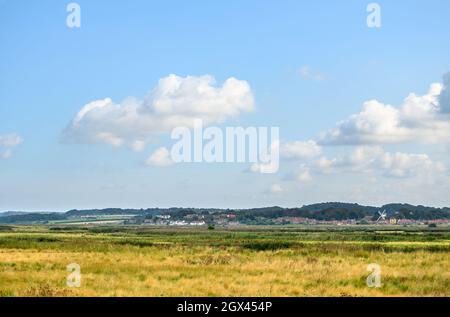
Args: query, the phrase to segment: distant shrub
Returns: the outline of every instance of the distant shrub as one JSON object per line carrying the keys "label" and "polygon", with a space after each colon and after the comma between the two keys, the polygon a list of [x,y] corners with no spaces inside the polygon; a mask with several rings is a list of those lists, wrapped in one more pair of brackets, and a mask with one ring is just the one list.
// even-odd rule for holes
{"label": "distant shrub", "polygon": [[87,229],[82,227],[76,226],[64,226],[60,227],[50,227],[49,230],[52,231],[86,231]]}
{"label": "distant shrub", "polygon": [[56,238],[50,237],[38,237],[34,239],[37,242],[49,242],[51,243],[56,242],[60,242],[61,240]]}
{"label": "distant shrub", "polygon": [[93,233],[117,233],[126,232],[127,229],[123,227],[91,227],[93,228],[89,228],[89,231]]}
{"label": "distant shrub", "polygon": [[275,242],[258,242],[246,243],[242,245],[244,248],[257,251],[269,251],[267,250],[273,251],[281,249],[286,249],[291,247],[295,244],[288,242],[277,242],[273,241]]}
{"label": "distant shrub", "polygon": [[116,241],[115,244],[122,245],[128,245],[140,247],[151,247],[156,245],[152,242],[147,241],[143,241],[128,239],[126,240]]}

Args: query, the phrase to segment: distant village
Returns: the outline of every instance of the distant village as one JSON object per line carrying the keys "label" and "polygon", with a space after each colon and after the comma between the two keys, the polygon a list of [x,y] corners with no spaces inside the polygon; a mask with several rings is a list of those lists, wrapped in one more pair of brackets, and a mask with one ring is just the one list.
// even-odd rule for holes
{"label": "distant village", "polygon": [[364,206],[352,203],[329,202],[302,206],[303,207],[285,208],[276,206],[246,209],[181,208],[177,207],[169,208],[125,209],[116,208],[81,210],[72,210],[65,212],[31,212],[9,211],[0,213],[0,223],[7,224],[19,224],[80,225],[85,224],[161,226],[220,226],[227,227],[259,225],[273,226],[292,225],[386,225],[398,226],[419,225],[437,226],[450,225],[450,208],[446,207],[441,208],[411,205],[407,204],[388,204],[380,207]]}
{"label": "distant village", "polygon": [[125,224],[136,224],[150,226],[203,226],[207,225],[224,226],[241,226],[251,224],[258,225],[348,225],[370,225],[441,225],[450,224],[450,219],[437,219],[425,220],[403,219],[397,219],[394,217],[384,217],[374,220],[370,217],[358,220],[354,219],[334,220],[320,220],[302,217],[279,217],[271,219],[257,219],[252,223],[239,221],[238,215],[231,213],[220,213],[209,216],[194,214],[188,214],[182,217],[173,217],[170,215],[157,215],[146,218],[142,220],[138,218],[127,219],[122,222]]}

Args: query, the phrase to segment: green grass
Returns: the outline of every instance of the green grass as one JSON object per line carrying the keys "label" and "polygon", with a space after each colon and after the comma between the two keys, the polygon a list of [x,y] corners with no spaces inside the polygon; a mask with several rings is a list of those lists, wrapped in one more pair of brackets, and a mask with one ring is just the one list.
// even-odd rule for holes
{"label": "green grass", "polygon": [[[335,227],[324,226],[314,227],[302,226],[280,227],[248,227],[237,229],[178,228],[122,226],[10,226],[0,231],[0,296],[257,296],[450,296],[450,228],[357,226]],[[83,283],[81,288],[68,288],[65,284],[67,274],[65,266],[70,263],[79,263],[82,269]],[[382,268],[382,287],[374,289],[366,286],[367,268],[368,263],[379,263]]]}

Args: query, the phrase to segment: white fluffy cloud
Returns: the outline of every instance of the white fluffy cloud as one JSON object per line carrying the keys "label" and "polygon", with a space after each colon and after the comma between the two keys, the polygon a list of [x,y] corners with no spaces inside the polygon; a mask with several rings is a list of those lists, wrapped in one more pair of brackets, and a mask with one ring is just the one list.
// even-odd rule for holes
{"label": "white fluffy cloud", "polygon": [[[276,142],[271,145],[271,153],[279,152],[280,158],[291,160],[309,160],[314,158],[320,155],[322,151],[322,147],[315,142],[315,141],[310,140],[306,141],[300,141]],[[250,166],[250,171],[257,173],[263,173],[268,170],[278,170],[278,161],[276,162],[272,161],[272,162],[264,164],[265,163],[255,163]]]}
{"label": "white fluffy cloud", "polygon": [[170,156],[169,150],[165,147],[161,147],[157,149],[147,158],[146,163],[148,165],[160,167],[165,167],[174,164]]}
{"label": "white fluffy cloud", "polygon": [[358,145],[398,143],[414,142],[431,143],[450,142],[450,102],[450,74],[444,77],[444,85],[437,83],[431,85],[427,94],[420,96],[413,93],[406,97],[401,107],[394,107],[375,100],[364,102],[362,111],[337,124],[337,126],[324,134],[319,143],[324,144],[338,144]]}
{"label": "white fluffy cloud", "polygon": [[23,140],[21,136],[17,134],[8,134],[6,135],[0,135],[0,159],[6,159],[12,156],[13,153],[12,148],[16,147],[17,146],[23,142]]}
{"label": "white fluffy cloud", "polygon": [[227,79],[221,87],[217,86],[213,77],[208,75],[199,77],[189,76],[183,78],[175,75],[170,75],[159,80],[158,84],[144,99],[128,98],[120,103],[115,103],[109,98],[93,101],[82,107],[64,132],[64,140],[68,142],[81,143],[105,143],[115,147],[126,145],[139,152],[157,135],[170,132],[174,128],[180,126],[192,127],[194,119],[202,119],[205,125],[222,122],[228,118],[234,117],[243,112],[248,112],[254,110],[254,98],[249,84],[245,81],[234,78]]}
{"label": "white fluffy cloud", "polygon": [[281,143],[280,150],[280,155],[285,158],[294,159],[310,158],[315,157],[321,154],[321,147],[314,141],[311,140],[307,141],[293,141]]}
{"label": "white fluffy cloud", "polygon": [[445,165],[439,162],[434,162],[430,159],[428,155],[424,154],[409,154],[397,152],[395,153],[386,153],[382,156],[380,161],[382,168],[386,171],[386,175],[396,177],[405,177],[416,176],[422,174],[427,174],[436,172],[440,173],[445,171]]}
{"label": "white fluffy cloud", "polygon": [[438,174],[444,172],[446,168],[444,164],[440,162],[433,162],[427,154],[414,154],[398,152],[392,153],[386,152],[379,146],[361,146],[355,148],[349,155],[339,158],[329,159],[322,157],[316,162],[315,167],[318,172],[328,173],[333,172],[378,172],[385,176],[402,178],[420,176],[428,176]]}

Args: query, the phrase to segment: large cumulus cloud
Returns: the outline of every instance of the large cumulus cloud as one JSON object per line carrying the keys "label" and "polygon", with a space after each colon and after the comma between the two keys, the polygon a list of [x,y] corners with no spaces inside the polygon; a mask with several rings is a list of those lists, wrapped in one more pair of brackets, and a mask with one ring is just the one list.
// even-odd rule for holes
{"label": "large cumulus cloud", "polygon": [[64,132],[63,138],[66,142],[81,143],[105,143],[115,147],[127,145],[136,150],[141,150],[157,135],[170,132],[174,128],[180,126],[192,127],[194,119],[202,119],[205,125],[224,122],[227,118],[235,117],[242,112],[248,112],[254,110],[254,99],[252,91],[249,85],[246,81],[230,78],[225,81],[222,86],[217,86],[213,77],[208,75],[197,77],[193,76],[181,77],[174,75],[170,75],[159,80],[159,82],[145,98],[141,99],[130,97],[119,103],[115,102],[109,98],[92,101],[81,108]]}
{"label": "large cumulus cloud", "polygon": [[437,83],[431,85],[427,93],[421,96],[414,93],[409,94],[404,100],[401,106],[395,107],[376,100],[371,100],[364,103],[361,111],[340,122],[332,129],[323,134],[320,143],[330,145],[356,145],[402,143],[414,142],[427,143],[450,143],[450,74],[445,74],[443,84]]}

